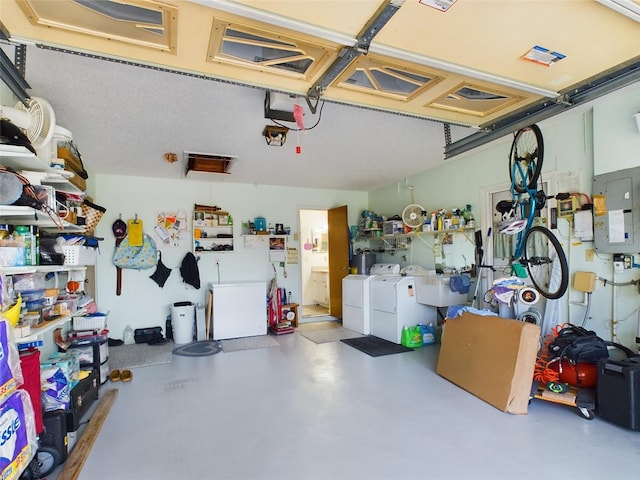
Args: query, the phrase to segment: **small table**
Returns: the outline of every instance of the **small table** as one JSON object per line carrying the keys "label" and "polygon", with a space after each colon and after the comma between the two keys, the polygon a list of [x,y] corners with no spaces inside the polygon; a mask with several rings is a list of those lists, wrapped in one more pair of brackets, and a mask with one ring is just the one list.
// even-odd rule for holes
{"label": "small table", "polygon": [[298,310],[299,304],[295,303],[288,303],[290,304],[285,304],[280,308],[282,308],[283,316],[282,321],[287,320],[286,317],[286,310],[290,311],[294,313],[294,317],[291,321],[291,323],[294,328],[298,328]]}

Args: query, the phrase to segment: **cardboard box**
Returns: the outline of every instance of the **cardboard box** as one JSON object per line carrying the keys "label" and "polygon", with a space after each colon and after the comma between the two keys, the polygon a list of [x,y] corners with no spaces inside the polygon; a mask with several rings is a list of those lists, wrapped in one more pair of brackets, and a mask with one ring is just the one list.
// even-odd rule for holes
{"label": "cardboard box", "polygon": [[493,316],[483,316],[465,312],[460,316],[446,321],[436,370],[438,374],[504,412],[515,414],[526,414],[531,392],[534,368],[539,345],[540,326],[520,321]]}

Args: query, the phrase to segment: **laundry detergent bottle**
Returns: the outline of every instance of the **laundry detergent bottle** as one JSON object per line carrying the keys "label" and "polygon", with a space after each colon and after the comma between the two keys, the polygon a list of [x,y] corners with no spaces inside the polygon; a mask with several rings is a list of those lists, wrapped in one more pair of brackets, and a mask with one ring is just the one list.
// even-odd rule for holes
{"label": "laundry detergent bottle", "polygon": [[421,332],[422,340],[422,345],[427,345],[436,343],[436,333],[434,325],[430,321],[429,325],[419,324]]}

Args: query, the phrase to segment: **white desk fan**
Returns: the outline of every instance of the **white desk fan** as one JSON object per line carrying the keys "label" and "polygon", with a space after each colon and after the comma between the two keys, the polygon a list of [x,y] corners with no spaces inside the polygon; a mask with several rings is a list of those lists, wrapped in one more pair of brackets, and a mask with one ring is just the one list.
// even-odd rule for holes
{"label": "white desk fan", "polygon": [[56,121],[53,109],[49,102],[39,97],[33,97],[27,101],[28,107],[20,102],[14,108],[5,106],[0,106],[0,117],[8,119],[15,125],[23,130],[40,158],[48,163],[51,159],[51,144],[54,133]]}
{"label": "white desk fan", "polygon": [[423,207],[417,204],[413,203],[405,207],[402,213],[402,220],[404,224],[413,229],[418,229],[423,225],[426,212]]}

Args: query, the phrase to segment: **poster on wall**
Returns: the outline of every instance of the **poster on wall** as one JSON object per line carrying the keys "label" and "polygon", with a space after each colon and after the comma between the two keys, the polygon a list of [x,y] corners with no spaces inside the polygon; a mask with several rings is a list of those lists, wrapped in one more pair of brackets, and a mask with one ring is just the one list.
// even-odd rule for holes
{"label": "poster on wall", "polygon": [[155,234],[159,238],[163,245],[171,247],[182,247],[186,244],[187,228],[187,222],[186,211],[181,210],[166,212],[161,212],[157,214],[154,230]]}
{"label": "poster on wall", "polygon": [[270,262],[284,262],[286,259],[286,239],[283,237],[269,237],[269,246]]}

